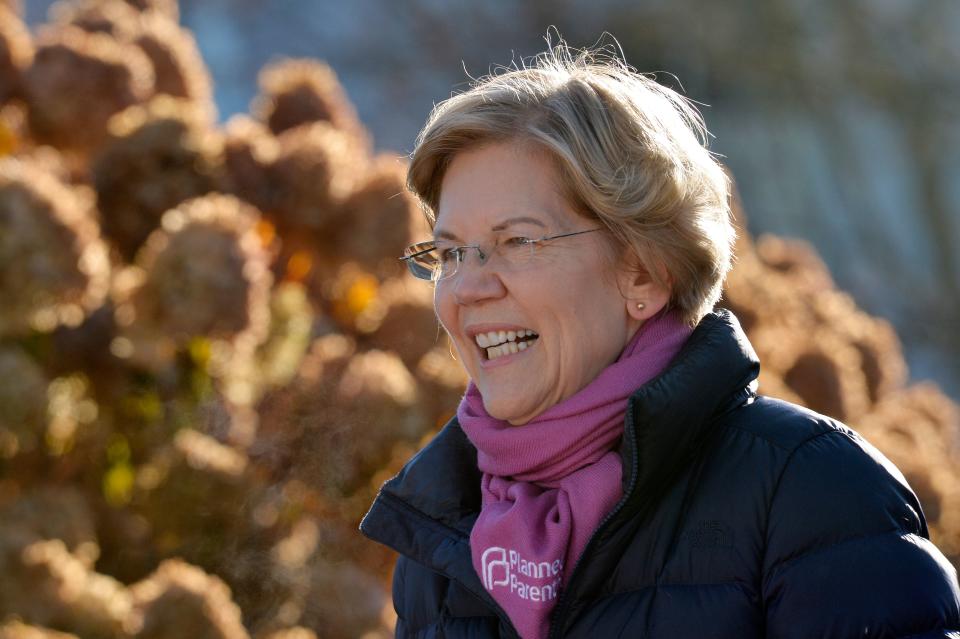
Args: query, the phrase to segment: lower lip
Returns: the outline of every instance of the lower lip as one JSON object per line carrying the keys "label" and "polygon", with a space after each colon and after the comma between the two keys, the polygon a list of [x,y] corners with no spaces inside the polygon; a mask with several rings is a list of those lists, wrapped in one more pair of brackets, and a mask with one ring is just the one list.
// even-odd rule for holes
{"label": "lower lip", "polygon": [[488,369],[497,367],[508,364],[515,360],[516,358],[521,357],[526,354],[539,342],[539,338],[525,349],[516,353],[512,353],[507,355],[503,355],[492,360],[486,359],[481,353],[481,359],[480,364],[482,369]]}

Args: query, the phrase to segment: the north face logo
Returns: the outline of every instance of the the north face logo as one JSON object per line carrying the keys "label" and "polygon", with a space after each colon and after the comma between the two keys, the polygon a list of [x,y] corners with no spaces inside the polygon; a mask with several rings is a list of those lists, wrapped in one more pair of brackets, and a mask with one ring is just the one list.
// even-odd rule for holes
{"label": "the north face logo", "polygon": [[[562,578],[563,561],[559,560],[537,562],[526,560],[516,551],[494,546],[486,549],[481,556],[481,563],[483,586],[492,593],[496,586],[507,586],[509,591],[522,599],[537,602],[551,601],[557,597]],[[529,583],[533,580],[542,583]]]}
{"label": "the north face logo", "polygon": [[733,531],[728,525],[720,521],[714,520],[705,520],[699,522],[691,529],[681,534],[681,539],[687,541],[693,548],[731,548],[733,544]]}

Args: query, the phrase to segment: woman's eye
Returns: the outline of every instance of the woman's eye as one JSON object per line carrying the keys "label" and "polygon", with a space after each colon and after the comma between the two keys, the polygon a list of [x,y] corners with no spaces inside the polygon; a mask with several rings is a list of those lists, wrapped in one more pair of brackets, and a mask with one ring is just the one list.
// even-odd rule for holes
{"label": "woman's eye", "polygon": [[522,236],[514,236],[516,237],[511,237],[504,242],[505,245],[509,247],[519,247],[528,245],[531,241],[530,238]]}
{"label": "woman's eye", "polygon": [[451,248],[439,249],[439,254],[441,262],[448,262],[455,261],[459,259],[459,255],[460,249],[455,247]]}

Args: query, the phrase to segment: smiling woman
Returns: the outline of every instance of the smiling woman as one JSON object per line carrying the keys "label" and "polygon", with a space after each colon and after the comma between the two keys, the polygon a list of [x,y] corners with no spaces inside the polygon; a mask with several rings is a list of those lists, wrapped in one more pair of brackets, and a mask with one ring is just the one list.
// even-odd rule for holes
{"label": "smiling woman", "polygon": [[[523,260],[493,259],[462,264],[453,276],[438,280],[434,297],[437,314],[454,343],[460,359],[482,397],[487,414],[515,425],[523,424],[582,389],[618,357],[642,323],[665,307],[669,295],[665,288],[630,271],[615,272],[604,255],[613,250],[605,233],[566,234],[581,232],[587,220],[575,212],[556,187],[559,177],[549,157],[517,142],[490,143],[455,155],[444,175],[434,232],[439,237],[482,239],[490,246],[505,246],[508,256],[516,250]],[[508,334],[530,330],[539,337],[525,350],[498,347],[492,357],[476,343],[476,335],[493,332]],[[535,244],[533,250],[523,244],[541,235],[554,236],[552,240]],[[638,300],[646,300],[643,309],[636,306]],[[511,217],[519,210],[527,217]],[[494,344],[512,341],[498,338]]]}
{"label": "smiling woman", "polygon": [[953,568],[930,542],[920,505],[898,470],[853,430],[820,414],[756,394],[759,361],[733,314],[713,309],[730,265],[733,235],[725,173],[703,144],[707,135],[699,114],[682,98],[603,53],[575,53],[562,44],[525,66],[479,80],[470,90],[437,105],[420,136],[409,170],[408,183],[424,204],[435,237],[407,249],[404,259],[414,275],[433,284],[435,310],[471,380],[454,419],[386,485],[361,525],[362,532],[402,553],[393,576],[398,637],[718,637],[947,637],[960,626],[960,591]]}

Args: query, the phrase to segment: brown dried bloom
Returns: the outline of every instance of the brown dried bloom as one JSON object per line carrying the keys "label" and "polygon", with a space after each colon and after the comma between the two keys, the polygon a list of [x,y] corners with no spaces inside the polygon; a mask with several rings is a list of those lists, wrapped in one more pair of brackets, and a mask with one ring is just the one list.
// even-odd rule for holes
{"label": "brown dried bloom", "polygon": [[438,428],[445,424],[455,412],[464,393],[469,379],[462,365],[453,358],[451,346],[443,338],[444,345],[433,348],[422,357],[414,370],[415,376],[420,383],[431,426]]}
{"label": "brown dried bloom", "polygon": [[326,123],[321,122],[287,131],[278,138],[280,149],[277,158],[268,171],[269,178],[274,187],[274,199],[264,212],[273,218],[280,236],[286,241],[296,242],[296,234],[309,234],[299,239],[312,246],[314,239],[333,232],[340,221],[341,205],[345,197],[353,191],[358,178],[365,171],[366,157],[350,136]]}
{"label": "brown dried bloom", "polygon": [[805,299],[794,293],[793,285],[794,281],[789,274],[777,270],[765,264],[753,250],[738,254],[736,263],[725,281],[723,297],[719,306],[730,309],[737,317],[745,331],[749,334],[760,325],[773,325],[801,330],[809,324],[810,311]]}
{"label": "brown dried bloom", "polygon": [[12,9],[0,3],[0,105],[14,97],[22,96],[22,75],[25,69],[30,66],[34,54],[32,41],[28,29]]}
{"label": "brown dried bloom", "polygon": [[0,624],[0,639],[80,639],[75,635],[61,632],[35,626],[28,625],[14,619],[6,623]]}
{"label": "brown dried bloom", "polygon": [[23,16],[23,4],[22,0],[0,0],[0,7],[7,9],[17,16]]}
{"label": "brown dried bloom", "polygon": [[251,448],[251,456],[278,475],[295,477],[327,496],[338,499],[364,486],[366,478],[388,459],[393,445],[400,440],[415,441],[421,434],[426,425],[415,380],[395,354],[372,350],[348,358],[324,356],[321,349],[312,352],[304,362],[300,377],[281,391],[267,396],[260,408],[261,433]]}
{"label": "brown dried bloom", "polygon": [[59,324],[78,325],[90,311],[102,303],[107,293],[109,276],[107,252],[90,209],[91,203],[48,173],[14,158],[0,158],[0,299],[0,335],[20,333],[30,330],[50,331]]}
{"label": "brown dried bloom", "polygon": [[179,9],[177,0],[123,0],[129,5],[142,12],[147,12],[154,11],[162,14],[170,18],[175,22],[179,20]]}
{"label": "brown dried bloom", "polygon": [[317,560],[312,567],[310,589],[300,623],[317,630],[321,637],[332,639],[350,639],[367,636],[367,632],[378,630],[382,624],[381,613],[387,598],[387,594],[377,579],[347,561],[333,561]]}
{"label": "brown dried bloom", "polygon": [[34,542],[22,551],[19,566],[14,575],[6,574],[5,578],[12,578],[19,586],[19,592],[3,602],[7,613],[13,613],[33,623],[64,629],[82,637],[101,638],[119,638],[123,636],[123,624],[131,610],[131,597],[123,584],[111,577],[96,573],[69,552],[60,539]]}
{"label": "brown dried bloom", "polygon": [[899,339],[889,322],[868,315],[857,308],[853,300],[848,294],[837,291],[824,291],[814,297],[811,304],[817,323],[827,326],[856,348],[861,356],[862,369],[866,379],[871,403],[875,403],[887,393],[903,388],[908,376],[906,362],[903,356]]}
{"label": "brown dried bloom", "polygon": [[860,355],[856,348],[828,326],[808,326],[807,331],[796,331],[775,326],[755,329],[751,339],[765,367],[768,376],[775,375],[782,379],[788,389],[796,394],[802,404],[814,410],[841,420],[848,420],[865,413],[870,407],[869,393]]}
{"label": "brown dried bloom", "polygon": [[126,629],[140,639],[180,639],[187,636],[193,639],[248,639],[248,634],[241,622],[241,611],[233,601],[229,587],[217,577],[206,573],[201,569],[177,559],[163,561],[155,572],[145,579],[131,586],[135,609]]}
{"label": "brown dried bloom", "polygon": [[224,158],[227,176],[227,190],[246,200],[263,211],[269,212],[272,205],[275,186],[270,180],[269,169],[279,155],[280,149],[279,142],[265,126],[245,115],[232,116],[225,125],[224,134]]}
{"label": "brown dried bloom", "polygon": [[174,18],[157,11],[142,12],[122,0],[60,0],[49,9],[52,20],[58,24],[78,27],[88,32],[107,33],[123,43],[134,44],[144,52],[152,64],[155,78],[154,92],[195,101],[213,123],[216,119],[216,110],[213,102],[210,76],[194,38],[189,31],[179,26]]}
{"label": "brown dried bloom", "polygon": [[147,105],[124,111],[110,122],[111,139],[96,159],[93,170],[104,235],[114,242],[125,259],[131,260],[149,234],[158,227],[162,214],[184,201],[217,190],[220,178],[222,143],[216,132],[208,128],[205,115],[193,103],[159,95]]}
{"label": "brown dried bloom", "polygon": [[[71,553],[86,566],[91,567],[99,555],[95,534],[95,523],[89,503],[83,493],[77,487],[33,485],[16,491],[11,498],[0,503],[0,535],[6,548],[15,548],[17,553],[28,544],[37,541],[56,538],[64,542]],[[13,544],[13,540],[19,540],[19,545]]]}
{"label": "brown dried bloom", "polygon": [[18,349],[9,346],[0,348],[0,374],[8,382],[0,386],[0,459],[9,459],[22,452],[32,451],[40,445],[47,424],[46,405],[47,380],[43,376],[42,370],[25,354]]}
{"label": "brown dried bloom", "polygon": [[409,368],[413,369],[426,354],[439,343],[444,343],[443,331],[433,308],[432,288],[408,275],[388,279],[380,288],[377,306],[382,308],[381,316],[371,335],[371,344],[379,349],[395,351]]}
{"label": "brown dried bloom", "polygon": [[800,240],[790,240],[767,234],[758,237],[755,246],[756,254],[764,264],[772,270],[790,277],[792,281],[791,293],[795,295],[814,296],[822,291],[834,288],[834,283],[827,267],[810,244]]}
{"label": "brown dried bloom", "polygon": [[343,220],[330,244],[340,259],[355,261],[364,268],[383,277],[395,276],[406,270],[398,260],[406,247],[414,241],[418,241],[430,233],[415,197],[405,187],[406,166],[399,158],[385,154],[377,157],[356,190],[347,196],[343,204]]}
{"label": "brown dried bloom", "polygon": [[[294,627],[270,632],[262,636],[261,639],[317,639],[316,633],[309,629],[301,627]],[[0,639],[4,638],[0,635]]]}
{"label": "brown dried bloom", "polygon": [[138,558],[147,564],[150,557],[177,555],[191,562],[208,567],[221,565],[230,561],[230,549],[242,533],[246,501],[256,496],[257,488],[249,471],[245,453],[187,427],[177,432],[173,442],[157,449],[146,463],[137,468],[130,508],[149,523],[148,540],[145,550],[146,557]]}
{"label": "brown dried bloom", "polygon": [[140,29],[139,21],[140,13],[135,9],[121,0],[60,0],[49,7],[48,14],[51,23],[61,26],[70,25],[91,33],[102,33],[124,42],[130,42],[135,38]]}
{"label": "brown dried bloom", "polygon": [[262,68],[258,79],[261,93],[253,102],[251,111],[276,134],[301,125],[316,122],[326,122],[354,137],[356,142],[366,149],[369,145],[369,138],[334,71],[325,62],[309,59],[285,59]]}
{"label": "brown dried bloom", "polygon": [[140,31],[134,41],[152,62],[156,78],[155,87],[156,94],[164,94],[193,101],[212,124],[217,118],[210,75],[192,34],[165,15],[155,12],[146,12],[140,19]]}
{"label": "brown dried bloom", "polygon": [[271,295],[271,305],[269,334],[257,350],[257,382],[262,389],[283,386],[293,379],[310,345],[310,339],[314,318],[304,287],[300,284],[292,282],[284,282],[274,288]]}
{"label": "brown dried bloom", "polygon": [[151,63],[139,49],[102,33],[88,33],[76,27],[64,26],[41,32],[32,65],[23,73],[30,128],[37,141],[88,153],[100,147],[107,140],[107,125],[110,118],[124,109],[147,99],[153,91],[154,75]]}
{"label": "brown dried bloom", "polygon": [[[251,351],[267,334],[269,318],[269,294],[271,282],[267,256],[254,229],[258,211],[232,196],[213,194],[185,202],[164,215],[160,229],[152,234],[137,257],[136,263],[141,281],[126,291],[118,291],[117,322],[141,336],[163,335],[179,346],[185,346],[191,338],[200,336],[229,341],[236,345],[242,341]],[[211,365],[224,364],[220,361],[225,354],[218,351],[211,354]]]}

